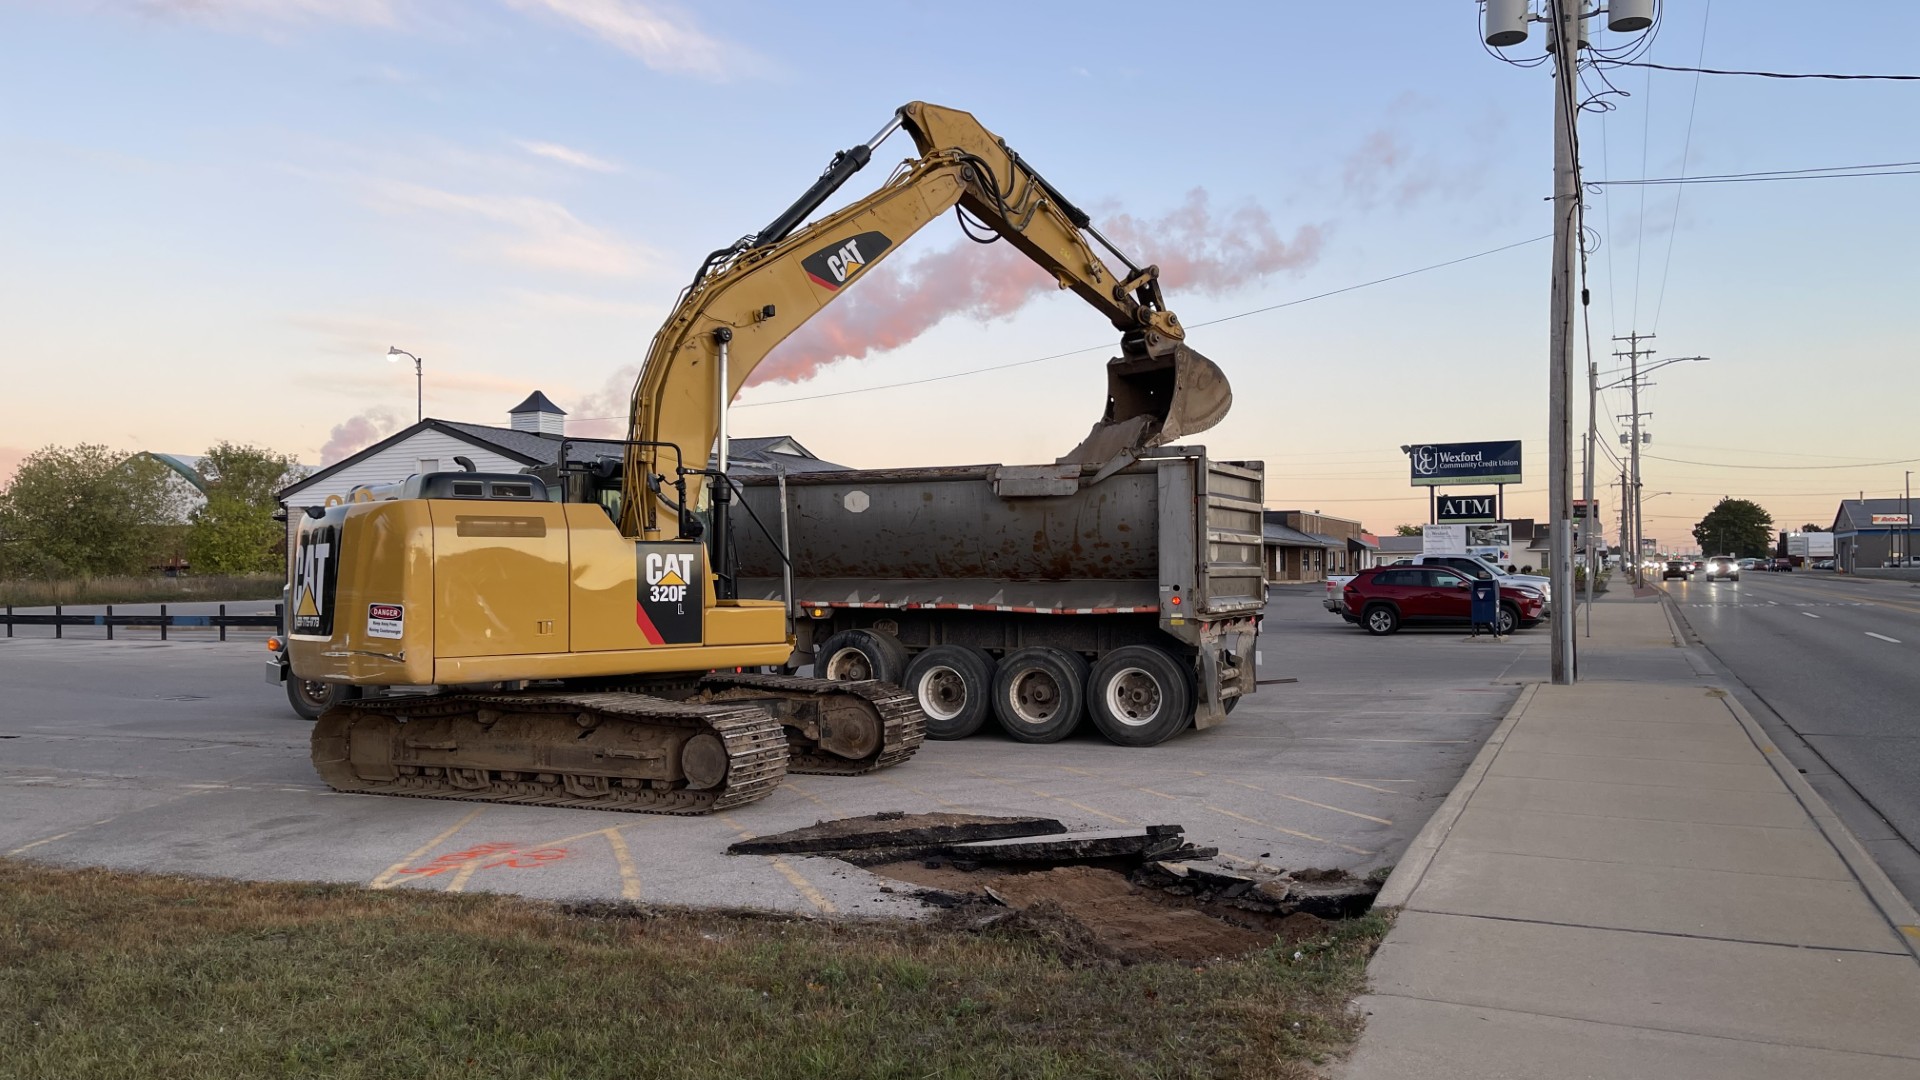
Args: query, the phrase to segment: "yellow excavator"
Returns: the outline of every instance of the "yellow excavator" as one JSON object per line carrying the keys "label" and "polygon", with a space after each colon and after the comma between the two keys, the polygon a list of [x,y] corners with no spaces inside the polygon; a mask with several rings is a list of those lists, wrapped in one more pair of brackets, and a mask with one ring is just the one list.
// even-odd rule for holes
{"label": "yellow excavator", "polygon": [[[1129,261],[1072,203],[969,114],[916,101],[903,107],[873,139],[840,153],[804,195],[762,230],[708,256],[653,341],[635,388],[625,455],[572,463],[563,442],[559,465],[539,473],[433,472],[300,511],[290,585],[286,676],[319,693],[311,756],[324,782],[342,791],[675,813],[709,813],[767,796],[787,771],[854,775],[907,760],[924,738],[925,718],[910,696],[888,683],[781,675],[795,643],[785,603],[737,598],[730,567],[735,483],[727,477],[727,404],[771,350],[930,221],[953,208],[970,231],[1008,241],[1104,314],[1122,335],[1101,418],[1063,462],[1105,463],[1214,425],[1231,403],[1227,382],[1215,365],[1184,345],[1181,325],[1162,299],[1157,268]],[[879,190],[811,223],[807,221],[901,127],[919,149]],[[1117,272],[1092,247],[1096,242],[1125,267]]]}

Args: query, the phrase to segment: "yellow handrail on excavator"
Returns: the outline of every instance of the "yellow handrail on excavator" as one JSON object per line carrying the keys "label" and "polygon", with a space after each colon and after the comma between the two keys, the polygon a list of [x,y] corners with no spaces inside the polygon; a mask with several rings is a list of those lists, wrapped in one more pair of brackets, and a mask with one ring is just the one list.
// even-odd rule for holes
{"label": "yellow handrail on excavator", "polygon": [[[662,540],[680,535],[678,520],[660,521],[660,510],[674,505],[648,481],[684,479],[685,506],[700,502],[706,478],[701,470],[716,439],[725,471],[727,406],[758,364],[780,343],[931,220],[956,206],[992,230],[1105,315],[1122,336],[1120,355],[1109,362],[1105,411],[1084,440],[1059,460],[1097,465],[1213,426],[1232,403],[1228,382],[1216,365],[1183,344],[1184,330],[1162,299],[1157,266],[1138,266],[1094,228],[1087,216],[969,113],[913,101],[868,142],[836,154],[828,168],[801,198],[761,231],[709,255],[652,342],[633,394],[623,485],[621,531],[635,539]],[[920,154],[901,165],[880,189],[809,225],[804,220],[869,160],[879,144],[904,127]],[[1116,273],[1095,250],[1090,238],[1125,265]]]}

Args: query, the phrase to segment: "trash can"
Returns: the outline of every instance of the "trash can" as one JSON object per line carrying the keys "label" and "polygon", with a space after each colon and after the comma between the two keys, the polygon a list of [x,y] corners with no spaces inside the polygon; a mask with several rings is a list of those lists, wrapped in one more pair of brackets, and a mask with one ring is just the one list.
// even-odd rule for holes
{"label": "trash can", "polygon": [[1497,632],[1497,621],[1499,608],[1498,585],[1494,579],[1472,580],[1470,587],[1470,618],[1475,627],[1486,626]]}

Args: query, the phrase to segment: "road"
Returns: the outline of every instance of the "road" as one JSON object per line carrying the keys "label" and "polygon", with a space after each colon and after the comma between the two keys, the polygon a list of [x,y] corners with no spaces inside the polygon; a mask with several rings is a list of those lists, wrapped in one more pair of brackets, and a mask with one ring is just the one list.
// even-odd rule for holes
{"label": "road", "polygon": [[1220,847],[1225,864],[1340,868],[1359,873],[1392,864],[1449,791],[1543,656],[1544,628],[1499,643],[1445,630],[1372,637],[1317,608],[1319,589],[1276,589],[1262,641],[1265,675],[1301,681],[1264,687],[1222,726],[1145,750],[1119,749],[1088,731],[1047,747],[1017,744],[995,733],[927,746],[902,766],[867,777],[794,777],[763,801],[706,819],[337,794],[320,784],[307,760],[307,726],[292,717],[280,692],[263,684],[260,641],[0,639],[0,854],[66,864],[270,880],[330,880],[396,887],[865,913],[912,912],[913,903],[867,873],[830,859],[727,857],[726,844],[750,833],[771,833],[837,817],[893,810],[1045,814],[1082,828],[1178,822],[1195,842]]}
{"label": "road", "polygon": [[[1920,589],[1907,582],[1842,577],[1820,571],[1787,574],[1747,574],[1737,583],[1669,582],[1665,585],[1694,633],[1763,706],[1792,734],[1780,742],[1910,899],[1920,902],[1920,713]],[[1795,756],[1796,743],[1812,752]]]}

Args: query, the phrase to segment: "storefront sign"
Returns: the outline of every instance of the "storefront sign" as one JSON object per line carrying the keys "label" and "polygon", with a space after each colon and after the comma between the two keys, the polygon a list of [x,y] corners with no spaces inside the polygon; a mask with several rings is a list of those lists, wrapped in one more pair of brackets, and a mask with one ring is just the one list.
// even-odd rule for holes
{"label": "storefront sign", "polygon": [[1458,523],[1491,522],[1497,520],[1497,500],[1495,495],[1457,495],[1439,494],[1436,503],[1436,520],[1440,523]]}
{"label": "storefront sign", "polygon": [[1450,483],[1506,484],[1522,482],[1522,443],[1516,440],[1507,441],[1412,445],[1408,449],[1412,486],[1428,486]]}

